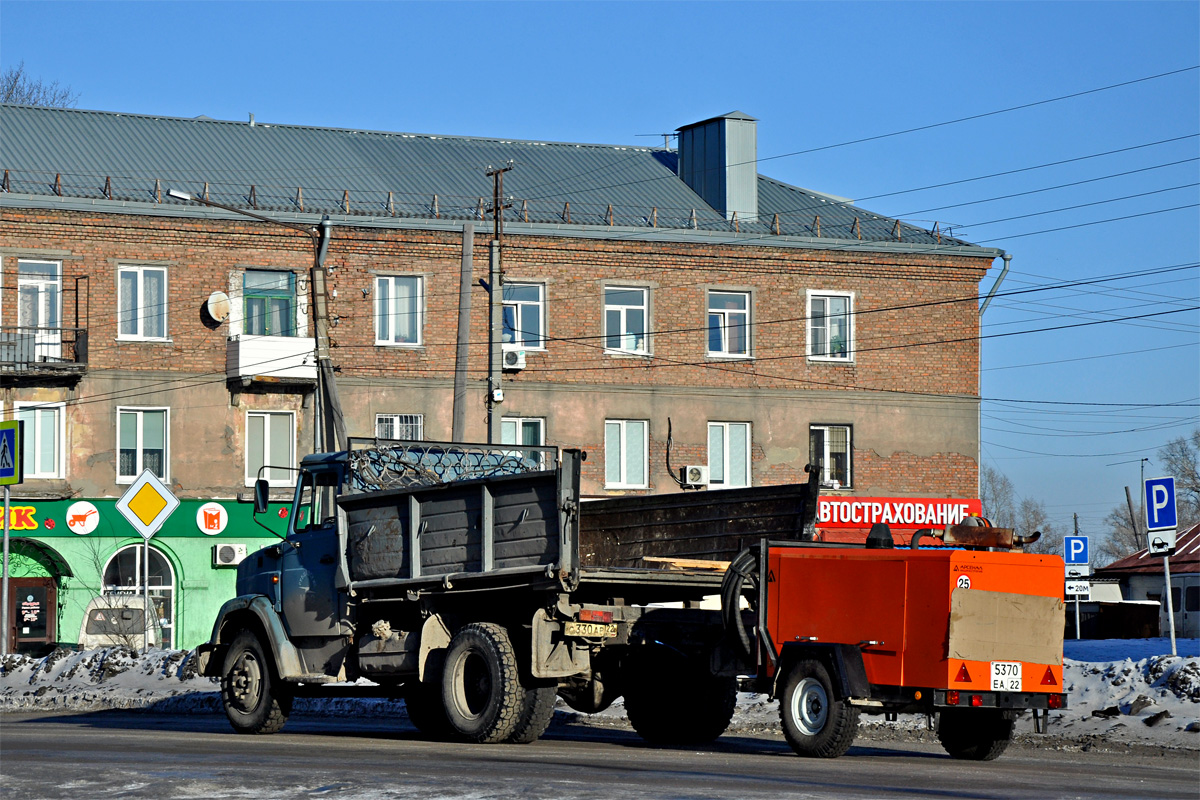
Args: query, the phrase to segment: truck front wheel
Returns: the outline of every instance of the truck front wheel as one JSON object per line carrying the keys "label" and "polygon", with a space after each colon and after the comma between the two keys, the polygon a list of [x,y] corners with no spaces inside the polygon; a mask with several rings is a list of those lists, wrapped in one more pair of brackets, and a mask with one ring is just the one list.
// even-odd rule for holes
{"label": "truck front wheel", "polygon": [[221,682],[221,695],[227,717],[235,731],[242,734],[269,734],[279,731],[286,722],[292,706],[292,696],[281,690],[281,683],[275,674],[273,665],[265,653],[258,637],[252,631],[242,631],[234,639],[229,648],[224,663]]}
{"label": "truck front wheel", "polygon": [[857,731],[858,710],[845,699],[836,700],[828,670],[821,662],[814,660],[803,660],[796,663],[789,672],[779,698],[782,727],[788,743],[797,754],[807,757],[835,758],[844,754],[852,744]]}
{"label": "truck front wheel", "polygon": [[492,623],[472,623],[461,628],[451,639],[446,655],[442,681],[442,699],[450,726],[464,738],[480,743],[502,743],[514,734],[518,724],[525,692],[520,681],[516,655],[507,632],[502,626]]}
{"label": "truck front wheel", "polygon": [[964,760],[990,761],[999,757],[1007,748],[1013,736],[1014,720],[1000,710],[990,709],[945,709],[939,713],[937,735],[945,750],[954,758]]}

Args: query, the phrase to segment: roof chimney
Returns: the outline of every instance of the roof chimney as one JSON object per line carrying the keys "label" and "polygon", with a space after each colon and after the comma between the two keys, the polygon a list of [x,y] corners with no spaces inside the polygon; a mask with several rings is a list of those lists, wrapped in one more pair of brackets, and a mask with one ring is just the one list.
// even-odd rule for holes
{"label": "roof chimney", "polygon": [[728,219],[732,219],[734,212],[742,220],[757,218],[758,213],[756,119],[741,112],[732,112],[724,115],[678,128],[679,136],[679,177],[703,199]]}

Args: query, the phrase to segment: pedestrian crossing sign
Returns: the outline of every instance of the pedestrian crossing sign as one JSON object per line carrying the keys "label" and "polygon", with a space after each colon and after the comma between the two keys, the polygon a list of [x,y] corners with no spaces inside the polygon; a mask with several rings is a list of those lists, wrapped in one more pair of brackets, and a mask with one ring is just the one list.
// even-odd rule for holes
{"label": "pedestrian crossing sign", "polygon": [[22,483],[23,478],[21,445],[23,422],[13,420],[0,422],[0,485],[14,485]]}

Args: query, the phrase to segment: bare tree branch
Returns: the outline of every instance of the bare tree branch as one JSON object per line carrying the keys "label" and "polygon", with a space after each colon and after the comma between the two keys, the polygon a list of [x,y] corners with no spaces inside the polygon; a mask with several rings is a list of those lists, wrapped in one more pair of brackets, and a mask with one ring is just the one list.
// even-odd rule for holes
{"label": "bare tree branch", "polygon": [[62,108],[75,108],[80,94],[72,90],[70,86],[62,86],[58,81],[48,82],[34,78],[28,74],[23,61],[16,66],[9,68],[0,73],[0,102],[15,104]]}

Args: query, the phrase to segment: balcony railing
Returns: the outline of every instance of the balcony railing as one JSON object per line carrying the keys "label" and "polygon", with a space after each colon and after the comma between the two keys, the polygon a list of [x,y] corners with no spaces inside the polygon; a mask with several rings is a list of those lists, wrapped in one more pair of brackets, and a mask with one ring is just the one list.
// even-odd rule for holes
{"label": "balcony railing", "polygon": [[88,343],[88,333],[86,328],[52,328],[17,326],[0,326],[0,373],[32,374],[39,373],[62,374],[86,372]]}

